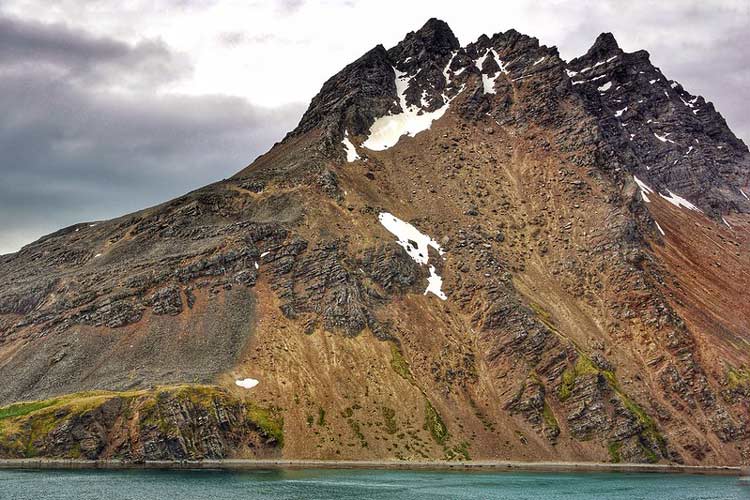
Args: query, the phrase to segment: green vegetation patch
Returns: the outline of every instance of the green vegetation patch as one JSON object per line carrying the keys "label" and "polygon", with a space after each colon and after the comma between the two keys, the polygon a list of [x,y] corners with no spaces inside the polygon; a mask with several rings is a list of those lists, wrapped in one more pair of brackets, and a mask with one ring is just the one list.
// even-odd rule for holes
{"label": "green vegetation patch", "polygon": [[435,441],[439,444],[444,444],[448,436],[448,430],[440,415],[432,405],[429,400],[425,400],[425,420],[424,429],[429,431]]}
{"label": "green vegetation patch", "polygon": [[388,407],[382,406],[381,411],[382,415],[385,426],[385,431],[390,434],[394,434],[398,431],[398,427],[397,422],[395,416],[395,411]]}
{"label": "green vegetation patch", "polygon": [[558,390],[558,396],[560,401],[564,401],[568,399],[572,393],[576,379],[581,376],[591,374],[604,376],[607,380],[612,388],[619,392],[617,385],[616,377],[613,372],[596,367],[588,357],[580,353],[574,366],[568,368],[563,372],[562,377],[561,384]]}
{"label": "green vegetation patch", "polygon": [[542,414],[545,425],[547,428],[552,429],[558,432],[560,429],[559,424],[549,404],[545,401]]}
{"label": "green vegetation patch", "polygon": [[[118,392],[108,391],[89,391],[70,394],[47,400],[17,403],[0,408],[0,450],[9,455],[35,457],[41,452],[34,447],[44,442],[52,431],[71,419],[85,414],[116,398],[123,400],[121,410],[124,418],[131,419],[135,411],[139,413],[139,425],[158,429],[162,434],[169,435],[179,432],[169,415],[162,414],[161,408],[171,399],[188,401],[208,412],[215,412],[217,402],[239,408],[242,403],[234,398],[222,388],[215,386],[191,385],[157,387],[153,390],[139,390]],[[245,407],[246,424],[252,425],[265,436],[274,438],[279,445],[283,445],[283,418],[274,410],[269,410],[247,403]],[[80,456],[80,449],[73,448],[68,458]]]}
{"label": "green vegetation patch", "polygon": [[[565,401],[570,397],[577,378],[587,374],[601,375],[606,379],[609,386],[617,395],[622,403],[630,413],[635,416],[642,429],[639,434],[639,444],[648,460],[653,463],[659,461],[659,457],[649,445],[655,444],[663,456],[669,456],[665,438],[661,434],[655,421],[647,414],[645,410],[629,397],[620,387],[614,372],[599,368],[586,356],[580,353],[574,367],[566,369],[562,375],[562,379],[558,394],[560,401]],[[619,446],[617,456],[619,460]],[[610,443],[610,449],[614,445]]]}
{"label": "green vegetation patch", "polygon": [[[750,387],[750,369],[744,368],[736,368],[730,367],[727,372],[726,379],[727,377],[727,384],[730,389],[734,389],[745,388]],[[1,409],[0,412],[1,415]]]}
{"label": "green vegetation patch", "polygon": [[284,438],[283,430],[284,422],[283,417],[276,412],[250,404],[249,403],[246,413],[246,418],[261,430],[266,436],[273,437],[279,446],[283,446]]}
{"label": "green vegetation patch", "polygon": [[471,457],[469,451],[469,442],[463,441],[456,445],[451,448],[446,446],[444,449],[445,455],[445,459],[449,461],[455,460],[459,460],[470,461]]}
{"label": "green vegetation patch", "polygon": [[538,304],[532,303],[529,305],[539,320],[551,331],[557,333],[558,330],[554,322],[550,313]]}
{"label": "green vegetation patch", "polygon": [[622,442],[610,442],[608,445],[608,450],[610,457],[610,461],[613,463],[620,463],[621,459],[620,450],[622,446]]}
{"label": "green vegetation patch", "polygon": [[[650,443],[654,443],[658,446],[662,456],[668,456],[668,451],[665,438],[661,434],[655,421],[636,403],[618,389],[615,389],[624,405],[631,413],[635,415],[642,429],[639,435]],[[645,445],[641,440],[639,442],[649,461],[653,463],[658,462],[659,458],[650,447]]]}
{"label": "green vegetation patch", "polygon": [[320,407],[319,406],[318,410],[318,414],[317,425],[322,427],[326,425],[326,413],[324,408]]}
{"label": "green vegetation patch", "polygon": [[365,438],[364,434],[362,432],[359,422],[358,422],[352,418],[348,418],[347,422],[352,430],[352,431],[359,441],[362,448],[368,448],[368,443]]}
{"label": "green vegetation patch", "polygon": [[409,365],[405,358],[404,358],[400,348],[396,343],[391,343],[391,367],[397,374],[406,380],[413,383],[414,381]]}
{"label": "green vegetation patch", "polygon": [[57,400],[51,399],[52,400],[16,403],[0,408],[0,420],[28,415],[29,414],[38,410],[46,408],[57,403]]}

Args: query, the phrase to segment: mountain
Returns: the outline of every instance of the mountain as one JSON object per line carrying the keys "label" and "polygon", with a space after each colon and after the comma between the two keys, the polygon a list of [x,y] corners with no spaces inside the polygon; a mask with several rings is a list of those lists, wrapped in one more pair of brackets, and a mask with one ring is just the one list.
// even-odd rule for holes
{"label": "mountain", "polygon": [[747,464],[750,460],[750,154],[711,103],[664,76],[644,51],[625,53],[610,33],[601,34],[586,54],[567,63],[536,39],[511,30],[461,46],[447,24],[433,18],[390,50],[378,45],[325,82],[295,130],[235,176],[163,204],[113,220],[78,224],[61,230],[0,259],[0,421],[1,456],[56,456],[139,460],[271,456],[335,459],[488,459]]}

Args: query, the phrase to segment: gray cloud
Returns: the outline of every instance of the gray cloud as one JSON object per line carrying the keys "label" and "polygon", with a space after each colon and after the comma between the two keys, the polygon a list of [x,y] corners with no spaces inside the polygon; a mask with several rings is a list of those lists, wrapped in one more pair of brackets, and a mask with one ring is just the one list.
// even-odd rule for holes
{"label": "gray cloud", "polygon": [[[170,81],[185,65],[161,43],[147,42],[131,45],[110,39],[96,38],[61,27],[30,23],[0,18],[0,110],[4,119],[0,123],[0,177],[0,253],[16,250],[20,245],[63,226],[84,220],[109,218],[162,201],[236,172],[296,124],[304,106],[290,105],[273,110],[256,107],[237,97],[160,95],[144,89]],[[112,81],[128,81],[127,92],[107,90]]]}
{"label": "gray cloud", "polygon": [[0,17],[0,66],[5,74],[23,74],[46,71],[49,78],[61,78],[87,85],[111,84],[115,79],[122,85],[132,88],[137,85],[152,87],[156,84],[177,79],[190,71],[190,64],[185,56],[171,52],[161,40],[145,40],[133,45],[109,38],[96,37],[81,31],[73,30],[62,24],[45,24],[8,17]]}

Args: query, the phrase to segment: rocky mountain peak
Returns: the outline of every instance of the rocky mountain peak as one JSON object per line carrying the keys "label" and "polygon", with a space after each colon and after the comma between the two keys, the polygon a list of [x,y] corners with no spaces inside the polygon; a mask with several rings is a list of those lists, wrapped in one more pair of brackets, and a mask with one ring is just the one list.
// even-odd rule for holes
{"label": "rocky mountain peak", "polygon": [[342,127],[343,122],[352,129],[352,134],[364,133],[374,117],[388,112],[394,104],[391,96],[395,93],[392,62],[383,45],[377,45],[324,83],[320,91],[312,100],[298,127],[286,137],[297,136],[319,127],[330,141],[344,134]]}
{"label": "rocky mountain peak", "polygon": [[728,127],[723,117],[701,96],[693,95],[677,82],[666,77],[658,67],[654,66],[645,50],[629,53],[622,51],[611,33],[602,33],[585,55],[570,61],[567,69],[574,91],[582,96],[590,112],[598,118],[601,132],[616,153],[621,157],[628,172],[650,187],[664,193],[678,193],[703,211],[720,220],[720,215],[730,212],[747,212],[750,208],[740,188],[746,181],[747,147]]}
{"label": "rocky mountain peak", "polygon": [[461,47],[458,40],[447,23],[441,20],[435,18],[431,18],[426,22],[424,26],[415,32],[408,33],[402,42],[389,51],[390,55],[396,59],[403,57],[415,57],[419,58],[425,53],[440,55],[445,55]]}
{"label": "rocky mountain peak", "polygon": [[622,51],[612,32],[606,32],[600,34],[586,54],[587,57],[602,57],[611,56]]}

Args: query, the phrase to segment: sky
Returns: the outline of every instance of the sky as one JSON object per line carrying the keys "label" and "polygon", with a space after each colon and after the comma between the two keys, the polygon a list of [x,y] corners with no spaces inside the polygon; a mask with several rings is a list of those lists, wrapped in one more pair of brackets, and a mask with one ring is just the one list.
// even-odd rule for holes
{"label": "sky", "polygon": [[440,0],[263,0],[0,0],[0,254],[12,252],[45,234],[75,223],[111,218],[165,201],[238,172],[292,129],[325,80],[378,43],[390,48],[433,16],[449,23],[462,45],[512,27],[558,49],[567,61],[585,52],[600,32],[611,31],[625,51],[649,50],[653,64],[692,93],[712,100],[738,136],[750,143],[750,55],[750,1],[746,0],[525,0],[506,1]]}

